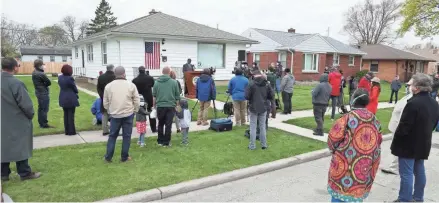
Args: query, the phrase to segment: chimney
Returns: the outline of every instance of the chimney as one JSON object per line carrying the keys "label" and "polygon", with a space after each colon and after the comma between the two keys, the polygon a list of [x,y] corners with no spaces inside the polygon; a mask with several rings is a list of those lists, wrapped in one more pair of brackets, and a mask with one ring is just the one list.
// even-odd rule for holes
{"label": "chimney", "polygon": [[295,33],[297,31],[293,28],[289,28],[288,31],[288,33]]}
{"label": "chimney", "polygon": [[155,9],[152,9],[149,13],[149,15],[152,15],[158,13]]}

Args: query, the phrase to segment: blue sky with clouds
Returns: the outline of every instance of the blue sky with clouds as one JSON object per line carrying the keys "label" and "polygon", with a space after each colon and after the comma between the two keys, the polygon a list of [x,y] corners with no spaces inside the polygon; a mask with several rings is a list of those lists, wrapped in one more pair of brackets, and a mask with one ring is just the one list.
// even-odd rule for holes
{"label": "blue sky with clouds", "polygon": [[[145,15],[153,8],[159,11],[188,20],[214,27],[218,24],[219,28],[236,34],[240,34],[249,27],[285,31],[290,27],[295,28],[297,33],[319,33],[326,36],[328,28],[330,36],[346,43],[349,43],[349,36],[343,33],[344,15],[350,6],[355,5],[363,0],[108,0],[116,17],[118,17],[118,23],[123,23]],[[94,17],[94,11],[101,0],[1,0],[1,11],[8,19],[23,23],[28,23],[38,27],[58,23],[64,15],[72,15],[80,19],[89,20]],[[398,47],[427,42],[432,39],[421,40],[411,32],[395,41],[394,45]],[[434,42],[439,42],[439,36],[435,36]],[[399,24],[394,24],[396,29]]]}

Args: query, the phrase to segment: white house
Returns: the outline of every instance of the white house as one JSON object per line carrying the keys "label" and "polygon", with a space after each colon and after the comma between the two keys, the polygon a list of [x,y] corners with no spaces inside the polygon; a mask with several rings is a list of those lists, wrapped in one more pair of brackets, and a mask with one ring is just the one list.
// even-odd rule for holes
{"label": "white house", "polygon": [[64,62],[68,63],[72,61],[71,50],[70,48],[60,47],[53,47],[33,46],[20,46],[21,61],[26,62],[32,62],[37,59],[41,59],[45,62],[60,62],[60,63]]}
{"label": "white house", "polygon": [[209,67],[214,67],[217,71],[215,75],[215,80],[229,80],[232,76],[232,72],[235,63],[238,59],[238,51],[244,52],[246,48],[246,44],[254,44],[258,42],[247,38],[176,17],[152,10],[148,15],[93,35],[87,37],[73,43],[72,54],[73,59],[72,64],[73,67],[83,67],[87,78],[97,78],[100,71],[105,71],[108,64],[125,67],[126,71],[127,79],[131,80],[137,73],[138,66],[145,66],[152,76],[157,76],[161,74],[161,69],[166,66],[170,66],[180,71],[182,66],[185,64],[188,58],[192,59],[192,63],[198,70]]}

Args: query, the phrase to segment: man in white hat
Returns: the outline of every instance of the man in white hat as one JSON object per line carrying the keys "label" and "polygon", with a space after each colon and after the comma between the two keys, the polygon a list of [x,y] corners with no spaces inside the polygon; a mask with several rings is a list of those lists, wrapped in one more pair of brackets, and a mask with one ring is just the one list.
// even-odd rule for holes
{"label": "man in white hat", "polygon": [[[389,123],[388,128],[392,133],[393,134],[396,130],[400,121],[401,116],[404,109],[406,105],[408,100],[413,96],[410,86],[411,86],[413,82],[412,78],[407,84],[409,91],[409,93],[396,103],[396,104],[392,113],[392,116]],[[392,161],[392,162],[388,168],[381,168],[382,172],[389,174],[398,175],[398,157],[395,156]]]}

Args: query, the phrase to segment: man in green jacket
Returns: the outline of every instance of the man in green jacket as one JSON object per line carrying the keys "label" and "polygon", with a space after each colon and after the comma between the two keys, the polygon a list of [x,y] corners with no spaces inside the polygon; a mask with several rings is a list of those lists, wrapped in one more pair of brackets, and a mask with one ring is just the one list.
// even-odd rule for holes
{"label": "man in green jacket", "polygon": [[[170,77],[171,67],[164,67],[162,71],[163,75],[158,78],[153,87],[154,107],[157,111],[158,127],[158,136],[157,141],[159,146],[169,147],[171,139],[171,131],[174,115],[175,117],[175,109],[180,99],[180,94],[178,85],[176,80],[175,80]],[[162,128],[165,127],[165,130]]]}

